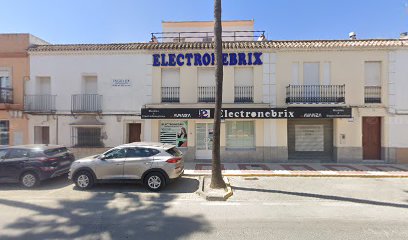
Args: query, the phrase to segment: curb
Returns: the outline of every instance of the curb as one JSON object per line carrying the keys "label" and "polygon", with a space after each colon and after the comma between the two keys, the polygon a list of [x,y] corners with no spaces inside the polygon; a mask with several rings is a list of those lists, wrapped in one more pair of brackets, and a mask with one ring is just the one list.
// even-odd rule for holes
{"label": "curb", "polygon": [[[326,174],[316,173],[304,174],[296,173],[290,174],[268,173],[223,173],[223,176],[228,177],[338,177],[361,178],[408,178],[408,174],[400,175],[402,174],[374,174],[376,173],[370,174]],[[202,177],[209,176],[212,174],[210,173],[184,173],[185,176],[197,176]]]}
{"label": "curb", "polygon": [[230,197],[233,195],[232,187],[231,186],[228,178],[224,176],[223,178],[226,185],[226,189],[219,189],[209,193],[205,190],[205,176],[199,176],[199,188],[196,192],[198,195],[202,197],[208,201],[225,201]]}

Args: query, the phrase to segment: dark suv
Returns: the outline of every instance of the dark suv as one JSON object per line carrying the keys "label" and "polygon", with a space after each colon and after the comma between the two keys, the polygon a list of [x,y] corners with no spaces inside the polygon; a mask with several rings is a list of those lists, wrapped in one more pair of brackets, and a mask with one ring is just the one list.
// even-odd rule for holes
{"label": "dark suv", "polygon": [[0,151],[0,182],[20,182],[25,188],[31,188],[36,186],[43,180],[55,177],[64,174],[68,172],[71,164],[75,159],[74,155],[65,147],[56,145],[39,145],[35,144],[33,145],[25,145],[1,148]]}

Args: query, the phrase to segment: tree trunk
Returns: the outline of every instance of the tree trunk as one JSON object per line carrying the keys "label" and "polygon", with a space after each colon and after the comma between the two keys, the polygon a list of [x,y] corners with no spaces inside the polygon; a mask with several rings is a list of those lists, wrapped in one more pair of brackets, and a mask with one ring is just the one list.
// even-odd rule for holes
{"label": "tree trunk", "polygon": [[222,96],[223,74],[222,49],[222,36],[221,13],[221,0],[214,0],[214,16],[215,20],[214,29],[215,56],[216,64],[215,70],[216,90],[215,106],[214,119],[214,126],[212,156],[212,167],[211,188],[225,188],[226,186],[222,176],[221,168],[220,151],[220,132],[221,118]]}

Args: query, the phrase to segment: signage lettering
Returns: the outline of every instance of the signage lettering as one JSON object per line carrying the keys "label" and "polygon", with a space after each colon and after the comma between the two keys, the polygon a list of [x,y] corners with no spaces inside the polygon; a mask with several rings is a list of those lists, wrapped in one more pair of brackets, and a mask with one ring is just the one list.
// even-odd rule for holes
{"label": "signage lettering", "polygon": [[[207,66],[215,64],[215,53],[203,53],[205,54],[197,53],[188,53],[184,54],[182,53],[178,54],[170,53],[168,54],[153,54],[153,66],[192,66],[190,65],[199,66]],[[251,52],[249,53],[223,53],[222,56],[223,65],[228,66],[233,66],[237,65],[241,66],[250,65],[262,65],[263,63],[261,57],[263,52]]]}

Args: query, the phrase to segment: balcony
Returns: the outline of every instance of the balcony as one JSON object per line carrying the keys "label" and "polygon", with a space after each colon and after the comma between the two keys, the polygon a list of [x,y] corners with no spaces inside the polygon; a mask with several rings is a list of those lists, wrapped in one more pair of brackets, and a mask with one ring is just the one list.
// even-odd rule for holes
{"label": "balcony", "polygon": [[253,86],[235,86],[234,89],[234,102],[237,103],[253,103]]}
{"label": "balcony", "polygon": [[215,86],[211,86],[209,87],[198,87],[198,102],[215,102],[215,96],[216,90]]}
{"label": "balcony", "polygon": [[74,113],[101,113],[102,111],[102,96],[97,94],[74,94],[76,95],[72,95],[71,106],[71,112]]}
{"label": "balcony", "polygon": [[56,98],[56,95],[26,95],[24,98],[24,110],[25,112],[36,113],[49,113],[56,112],[55,102]]}
{"label": "balcony", "polygon": [[345,103],[345,85],[290,85],[286,87],[286,103],[291,104],[336,104]]}
{"label": "balcony", "polygon": [[381,103],[381,86],[365,86],[364,93],[364,102],[367,103]]}
{"label": "balcony", "polygon": [[164,103],[179,103],[180,100],[179,99],[180,87],[162,87],[161,90],[161,102]]}
{"label": "balcony", "polygon": [[13,89],[11,88],[0,88],[0,103],[5,103],[12,104],[13,102]]}

